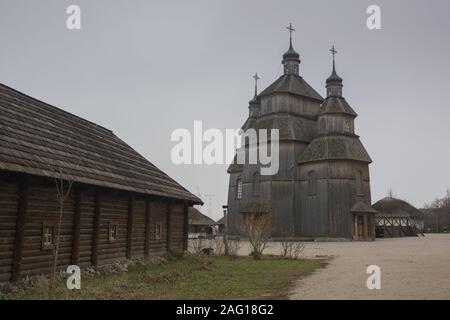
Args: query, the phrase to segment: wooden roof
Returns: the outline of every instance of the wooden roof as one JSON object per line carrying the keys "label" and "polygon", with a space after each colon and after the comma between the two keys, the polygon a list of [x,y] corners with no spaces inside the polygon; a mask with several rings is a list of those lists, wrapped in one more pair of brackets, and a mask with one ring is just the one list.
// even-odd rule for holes
{"label": "wooden roof", "polygon": [[288,93],[297,95],[313,99],[322,102],[323,100],[319,93],[312,88],[301,76],[293,74],[284,74],[258,95],[260,97],[271,94],[276,93]]}
{"label": "wooden roof", "polygon": [[338,97],[330,96],[332,97],[327,97],[323,103],[321,104],[320,109],[318,114],[320,115],[325,114],[347,114],[353,117],[357,117],[357,114],[351,107],[343,97]]}
{"label": "wooden roof", "polygon": [[195,196],[147,160],[109,130],[65,111],[28,96],[0,83],[0,169],[10,171],[30,174],[47,177],[58,177],[57,171],[61,169],[65,179],[70,179],[76,182],[151,195],[184,200],[195,203],[201,203],[200,199]]}
{"label": "wooden roof", "polygon": [[200,212],[197,208],[191,207],[190,206],[188,213],[189,220],[188,221],[189,225],[216,225],[216,223],[214,220]]}
{"label": "wooden roof", "polygon": [[375,216],[383,216],[404,217],[408,217],[410,216],[418,218],[423,218],[423,213],[419,210],[407,202],[403,200],[395,198],[389,197],[385,197],[372,205],[378,212]]}
{"label": "wooden roof", "polygon": [[299,163],[327,160],[351,160],[371,163],[372,161],[364,147],[356,135],[327,135],[325,136],[320,136],[312,141],[299,157]]}

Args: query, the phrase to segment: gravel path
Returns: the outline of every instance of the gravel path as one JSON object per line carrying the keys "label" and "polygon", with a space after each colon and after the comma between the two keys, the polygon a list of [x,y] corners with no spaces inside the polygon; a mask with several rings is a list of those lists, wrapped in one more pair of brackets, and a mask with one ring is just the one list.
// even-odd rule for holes
{"label": "gravel path", "polygon": [[[311,258],[329,257],[329,263],[325,268],[319,269],[310,275],[298,280],[289,295],[289,299],[450,299],[450,234],[426,234],[426,236],[383,239],[378,239],[372,242],[305,242],[304,257]],[[381,290],[368,290],[366,283],[369,276],[366,272],[368,265],[378,265],[381,270]],[[280,254],[280,243],[271,243],[266,253]],[[246,255],[250,252],[247,243],[243,243],[239,254]]]}
{"label": "gravel path", "polygon": [[[311,243],[307,244],[305,253],[309,258],[318,255],[328,255],[333,256],[327,267],[318,270],[311,275],[297,281],[290,295],[290,299],[450,299],[450,234],[428,234],[424,237],[416,237],[383,239],[372,242],[345,242]],[[366,269],[368,265],[378,265],[381,269],[381,290],[369,290],[366,285],[367,278]]]}

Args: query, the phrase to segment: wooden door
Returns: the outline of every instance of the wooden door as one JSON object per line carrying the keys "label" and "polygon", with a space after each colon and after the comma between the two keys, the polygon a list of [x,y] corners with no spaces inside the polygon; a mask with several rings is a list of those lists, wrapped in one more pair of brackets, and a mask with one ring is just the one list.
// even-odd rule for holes
{"label": "wooden door", "polygon": [[363,238],[364,236],[364,220],[362,216],[357,216],[357,237],[359,238]]}

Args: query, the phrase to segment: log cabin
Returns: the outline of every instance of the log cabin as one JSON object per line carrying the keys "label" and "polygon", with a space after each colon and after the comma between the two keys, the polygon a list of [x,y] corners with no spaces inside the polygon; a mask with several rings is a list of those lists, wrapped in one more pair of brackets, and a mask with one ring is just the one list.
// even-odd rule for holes
{"label": "log cabin", "polygon": [[[48,273],[51,269],[56,236],[60,234],[58,261],[58,268],[65,268],[69,265],[100,267],[122,259],[134,259],[170,253],[182,254],[187,247],[188,215],[189,207],[201,201],[119,138],[110,130],[0,84],[0,283],[14,281],[25,276]],[[61,227],[57,230],[60,206],[56,185],[57,181],[66,181],[71,187],[62,206]]]}

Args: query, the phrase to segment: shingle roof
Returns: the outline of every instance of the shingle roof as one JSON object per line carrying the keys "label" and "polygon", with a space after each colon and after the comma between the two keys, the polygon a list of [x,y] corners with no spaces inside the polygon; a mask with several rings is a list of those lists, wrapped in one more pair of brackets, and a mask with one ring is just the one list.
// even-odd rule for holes
{"label": "shingle roof", "polygon": [[317,125],[315,121],[296,116],[286,113],[274,113],[259,117],[252,125],[255,130],[266,129],[268,130],[269,139],[270,141],[270,129],[279,129],[279,140],[293,140],[306,142],[310,142],[317,134]]}
{"label": "shingle roof", "polygon": [[62,169],[63,177],[77,182],[152,195],[185,200],[196,203],[202,203],[199,199],[151,163],[115,135],[112,131],[55,107],[28,96],[0,83],[0,169],[48,177],[58,177],[57,170]]}
{"label": "shingle roof", "polygon": [[276,93],[289,93],[298,95],[306,97],[317,100],[321,102],[323,99],[303,78],[298,75],[292,74],[284,74],[263,91],[259,95],[260,97],[271,94]]}
{"label": "shingle roof", "polygon": [[330,96],[332,97],[327,97],[323,103],[321,104],[318,115],[325,114],[337,114],[335,113],[343,114],[347,114],[355,117],[358,115],[357,114],[346,101],[343,97],[336,97]]}
{"label": "shingle roof", "polygon": [[331,135],[323,136],[317,138],[312,141],[299,157],[299,162],[302,163],[325,160],[352,160],[370,163],[373,162],[357,136]]}
{"label": "shingle roof", "polygon": [[189,225],[215,225],[216,223],[214,220],[207,216],[203,214],[197,209],[193,207],[190,207],[188,213],[189,220],[188,221]]}
{"label": "shingle roof", "polygon": [[364,202],[360,201],[358,201],[358,202],[354,204],[352,208],[351,207],[350,212],[355,213],[377,213],[377,210],[376,210],[369,205]]}

